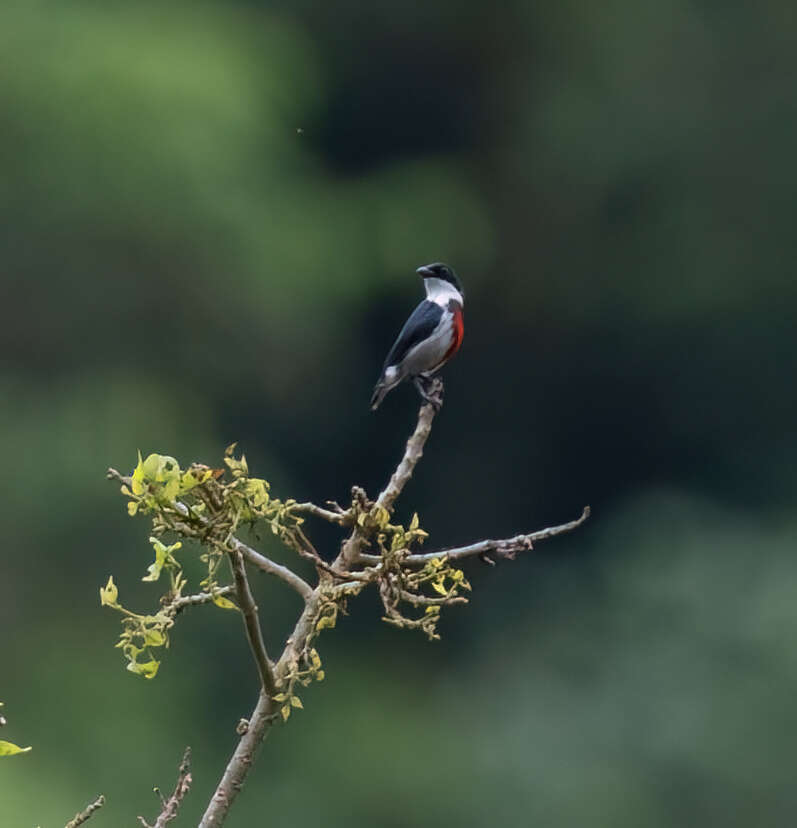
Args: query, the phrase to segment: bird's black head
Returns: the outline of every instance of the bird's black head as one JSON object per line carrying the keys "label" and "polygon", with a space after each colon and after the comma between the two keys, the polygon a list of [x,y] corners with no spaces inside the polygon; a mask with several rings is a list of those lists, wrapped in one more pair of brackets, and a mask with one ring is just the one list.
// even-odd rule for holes
{"label": "bird's black head", "polygon": [[464,291],[461,283],[453,268],[443,263],[437,262],[417,268],[417,272],[423,279],[432,278],[436,278],[447,282],[453,286],[464,296]]}

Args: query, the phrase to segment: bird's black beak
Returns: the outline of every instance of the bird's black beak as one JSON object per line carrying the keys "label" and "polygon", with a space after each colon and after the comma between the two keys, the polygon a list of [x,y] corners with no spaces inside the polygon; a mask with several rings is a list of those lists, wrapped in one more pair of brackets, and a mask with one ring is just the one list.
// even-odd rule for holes
{"label": "bird's black beak", "polygon": [[416,272],[423,278],[435,278],[435,273],[427,266],[423,266],[418,268],[417,268]]}

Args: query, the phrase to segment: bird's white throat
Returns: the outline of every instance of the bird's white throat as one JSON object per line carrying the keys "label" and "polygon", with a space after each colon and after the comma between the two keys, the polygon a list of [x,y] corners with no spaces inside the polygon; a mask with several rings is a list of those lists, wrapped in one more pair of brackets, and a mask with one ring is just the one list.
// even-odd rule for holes
{"label": "bird's white throat", "polygon": [[424,279],[427,300],[434,302],[442,306],[447,306],[449,300],[453,299],[461,305],[464,305],[464,300],[462,294],[450,283],[442,279],[430,277]]}

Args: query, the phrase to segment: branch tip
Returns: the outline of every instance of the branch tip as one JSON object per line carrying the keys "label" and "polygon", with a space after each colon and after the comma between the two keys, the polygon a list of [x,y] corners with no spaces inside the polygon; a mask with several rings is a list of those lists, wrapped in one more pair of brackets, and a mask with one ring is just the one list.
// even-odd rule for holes
{"label": "branch tip", "polygon": [[82,811],[76,814],[74,818],[68,822],[65,828],[76,828],[88,821],[93,814],[105,805],[105,797],[100,795]]}

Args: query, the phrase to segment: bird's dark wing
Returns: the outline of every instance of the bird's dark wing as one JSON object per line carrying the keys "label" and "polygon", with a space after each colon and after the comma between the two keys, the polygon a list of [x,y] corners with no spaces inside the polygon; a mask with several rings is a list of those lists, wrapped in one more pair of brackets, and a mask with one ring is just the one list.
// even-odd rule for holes
{"label": "bird's dark wing", "polygon": [[402,328],[385,361],[383,370],[392,365],[397,365],[415,345],[429,337],[437,327],[443,315],[443,309],[436,303],[425,299],[415,309]]}

